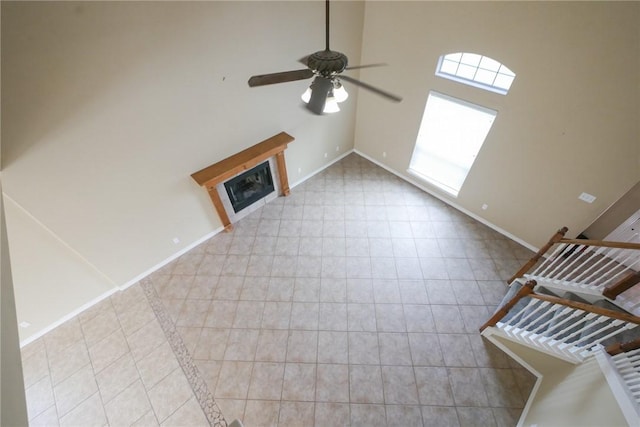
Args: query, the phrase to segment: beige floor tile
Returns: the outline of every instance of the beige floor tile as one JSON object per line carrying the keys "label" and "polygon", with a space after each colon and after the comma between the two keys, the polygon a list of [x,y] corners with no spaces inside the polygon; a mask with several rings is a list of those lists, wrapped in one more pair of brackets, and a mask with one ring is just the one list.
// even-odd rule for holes
{"label": "beige floor tile", "polygon": [[54,354],[76,342],[84,339],[82,329],[80,325],[80,321],[75,317],[60,325],[44,336],[44,340],[48,354],[50,355]]}
{"label": "beige floor tile", "polygon": [[265,303],[261,301],[239,301],[237,306],[236,313],[233,324],[233,328],[260,328],[262,321],[262,315],[265,308]]}
{"label": "beige floor tile", "polygon": [[30,386],[25,390],[25,394],[27,407],[27,414],[29,419],[32,419],[39,415],[52,406],[55,402],[52,383],[49,375],[47,375]]}
{"label": "beige floor tile", "polygon": [[344,427],[349,427],[351,423],[350,416],[350,411],[349,404],[343,403],[324,403],[318,402],[315,406],[315,427],[327,426]]}
{"label": "beige floor tile", "polygon": [[59,426],[59,421],[55,405],[53,405],[41,413],[37,416],[29,420],[29,427],[55,427]]}
{"label": "beige floor tile", "polygon": [[262,318],[260,323],[258,323],[258,327],[265,329],[283,329],[285,330],[289,328],[292,308],[291,302],[285,301],[265,301],[263,311],[257,313],[262,313]]}
{"label": "beige floor tile", "polygon": [[141,359],[150,353],[161,344],[165,342],[166,340],[164,333],[157,320],[153,320],[131,335],[125,338],[131,351],[132,356],[136,361]]}
{"label": "beige floor tile", "polygon": [[287,347],[287,354],[286,358],[287,362],[310,363],[315,363],[317,359],[318,331],[290,331]]}
{"label": "beige floor tile", "polygon": [[456,406],[473,406],[477,407],[488,406],[488,399],[484,387],[480,368],[447,368],[448,370],[450,384]]}
{"label": "beige floor tile", "polygon": [[380,361],[382,365],[403,365],[412,366],[412,360],[409,346],[408,335],[405,333],[379,333],[378,337],[380,357]]}
{"label": "beige floor tile", "polygon": [[127,340],[121,330],[119,329],[95,344],[88,349],[94,371],[97,373],[104,369],[124,355],[129,352],[129,348]]}
{"label": "beige floor tile", "polygon": [[271,362],[284,362],[286,358],[289,331],[285,330],[276,330],[262,329],[258,338],[255,359],[256,361]]}
{"label": "beige floor tile", "polygon": [[314,421],[315,403],[311,402],[296,402],[282,401],[280,404],[280,410],[278,424],[279,427],[306,427],[314,425]]}
{"label": "beige floor tile", "polygon": [[151,353],[135,363],[140,378],[146,389],[149,390],[155,386],[160,381],[179,367],[178,363],[171,347],[166,341],[155,349]]}
{"label": "beige floor tile", "polygon": [[95,393],[82,402],[65,415],[60,418],[60,427],[94,426],[107,426],[107,420],[99,393]]}
{"label": "beige floor tile", "polygon": [[25,388],[29,387],[50,374],[49,369],[47,353],[43,345],[41,345],[39,350],[30,352],[29,357],[23,357],[22,363],[23,377]]}
{"label": "beige floor tile", "polygon": [[454,402],[453,395],[446,368],[440,367],[415,367],[414,370],[420,403],[423,405],[438,406],[453,406]]}
{"label": "beige floor tile", "polygon": [[85,344],[84,341],[79,341],[59,352],[55,353],[48,358],[50,371],[53,384],[57,384],[68,377],[79,369],[90,363],[89,353]]}
{"label": "beige floor tile", "polygon": [[350,404],[350,418],[352,427],[384,427],[387,425],[386,420],[386,415],[384,405],[364,404]]}
{"label": "beige floor tile", "polygon": [[244,398],[240,399],[232,399],[222,398],[216,397],[216,402],[228,423],[236,419],[242,421],[244,417],[244,412],[246,404],[246,400]]}
{"label": "beige floor tile", "polygon": [[84,322],[81,322],[83,334],[88,348],[103,340],[120,328],[116,313],[109,300],[109,306],[102,311],[97,315]]}
{"label": "beige floor tile", "polygon": [[318,328],[319,330],[342,331],[346,331],[348,328],[347,307],[347,303],[334,303],[320,302],[319,307],[319,313]]}
{"label": "beige floor tile", "polygon": [[282,387],[284,376],[285,363],[272,362],[256,362],[253,367],[248,393],[248,399],[271,400],[280,400],[282,392]]}
{"label": "beige floor tile", "polygon": [[254,361],[259,335],[259,329],[231,329],[227,342],[226,349],[224,356],[224,360],[250,361]]}
{"label": "beige floor tile", "polygon": [[399,405],[385,405],[387,426],[419,426],[423,425],[422,420],[422,414],[419,406]]}
{"label": "beige floor tile", "polygon": [[350,374],[349,378],[350,386],[350,401],[357,403],[384,403],[381,371],[380,366],[366,365],[349,365]]}
{"label": "beige floor tile", "polygon": [[223,329],[203,328],[201,332],[196,346],[193,355],[194,358],[200,360],[223,360],[227,342],[230,331],[229,329]]}
{"label": "beige floor tile", "polygon": [[423,406],[422,408],[423,422],[425,426],[442,427],[460,427],[460,425],[455,407],[431,406]]}
{"label": "beige floor tile", "polygon": [[317,359],[318,363],[334,363],[345,364],[349,363],[348,334],[347,332],[328,331],[318,331],[318,352]]}
{"label": "beige floor tile", "polygon": [[123,390],[105,405],[105,410],[109,424],[114,426],[125,425],[131,425],[145,414],[152,409],[144,386],[140,380],[137,380]]}
{"label": "beige floor tile", "polygon": [[159,422],[161,423],[193,396],[192,390],[181,369],[177,368],[147,392],[149,400]]}
{"label": "beige floor tile", "polygon": [[437,334],[417,333],[409,333],[408,335],[413,364],[417,366],[443,366],[444,362]]}
{"label": "beige floor tile", "polygon": [[348,365],[329,364],[317,364],[316,392],[315,400],[318,402],[349,402],[349,369]]}
{"label": "beige floor tile", "polygon": [[65,415],[83,401],[90,396],[97,392],[98,388],[94,377],[94,373],[91,365],[87,365],[54,387],[54,392],[58,413],[61,417]]}
{"label": "beige floor tile", "polygon": [[239,399],[246,399],[250,382],[253,366],[253,362],[231,361],[224,361],[221,368],[214,394],[214,398]]}
{"label": "beige floor tile", "polygon": [[315,401],[316,379],[316,365],[313,363],[287,363],[285,367],[285,371],[282,392],[282,399],[290,401],[306,401],[311,402]]}
{"label": "beige floor tile", "polygon": [[182,306],[181,311],[178,316],[176,322],[176,326],[195,327],[203,327],[207,316],[210,303],[209,300],[186,299]]}
{"label": "beige floor tile", "polygon": [[123,390],[140,378],[135,364],[130,354],[129,352],[95,376],[100,393],[103,402],[107,403]]}
{"label": "beige floor tile", "polygon": [[245,410],[243,422],[247,426],[253,426],[276,427],[278,424],[280,405],[280,401],[254,400],[247,400]]}
{"label": "beige floor tile", "polygon": [[348,332],[349,346],[349,364],[380,364],[378,341],[378,335],[374,332]]}
{"label": "beige floor tile", "polygon": [[318,327],[320,304],[316,302],[293,302],[291,312],[290,325],[290,329],[311,330],[317,330]]}
{"label": "beige floor tile", "polygon": [[525,402],[521,394],[512,369],[503,369],[481,368],[480,371],[489,403],[490,406],[495,407],[522,408]]}
{"label": "beige floor tile", "polygon": [[396,366],[381,366],[384,391],[384,400],[386,404],[396,404],[417,405],[419,402],[414,372],[412,367]]}
{"label": "beige floor tile", "polygon": [[496,426],[496,422],[491,408],[460,407],[459,405],[456,409],[461,427],[490,426]]}
{"label": "beige floor tile", "polygon": [[131,427],[158,427],[159,425],[157,419],[153,410],[150,410],[132,424],[131,423]]}
{"label": "beige floor tile", "polygon": [[196,426],[205,426],[209,425],[208,421],[202,409],[198,403],[195,397],[192,397],[165,420],[161,425],[163,427],[173,427]]}
{"label": "beige floor tile", "polygon": [[470,342],[466,334],[439,334],[438,337],[444,360],[445,366],[458,367],[477,367]]}

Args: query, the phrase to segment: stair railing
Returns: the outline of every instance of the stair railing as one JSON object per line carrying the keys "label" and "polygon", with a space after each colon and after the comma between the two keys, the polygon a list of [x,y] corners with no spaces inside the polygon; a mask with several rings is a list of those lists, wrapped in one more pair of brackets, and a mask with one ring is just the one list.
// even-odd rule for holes
{"label": "stair railing", "polygon": [[563,238],[568,229],[564,227],[554,234],[545,246],[540,249],[517,273],[508,280],[509,284],[521,276],[527,280],[534,279],[541,285],[549,285],[594,295],[603,295],[612,300],[621,294],[640,282],[640,244],[636,243],[616,242],[581,239],[571,239]]}
{"label": "stair railing", "polygon": [[625,343],[617,343],[606,348],[606,352],[612,357],[610,359],[614,366],[619,379],[625,385],[627,393],[636,404],[636,415],[639,415],[640,409],[640,339],[636,339]]}
{"label": "stair railing", "polygon": [[514,297],[501,307],[496,312],[479,330],[485,335],[496,334],[554,356],[572,363],[578,363],[586,359],[602,343],[610,341],[623,333],[640,325],[640,317],[553,296],[536,294],[533,290],[536,285],[535,280],[529,280]]}

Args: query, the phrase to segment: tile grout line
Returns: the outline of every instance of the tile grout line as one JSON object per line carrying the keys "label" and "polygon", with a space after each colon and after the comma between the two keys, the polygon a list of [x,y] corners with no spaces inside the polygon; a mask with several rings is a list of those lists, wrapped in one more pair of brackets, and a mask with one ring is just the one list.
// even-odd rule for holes
{"label": "tile grout line", "polygon": [[227,423],[220,409],[209,390],[205,381],[200,372],[194,363],[193,359],[171,319],[155,291],[150,278],[145,278],[140,281],[141,286],[150,305],[160,325],[193,392],[211,427],[227,427]]}

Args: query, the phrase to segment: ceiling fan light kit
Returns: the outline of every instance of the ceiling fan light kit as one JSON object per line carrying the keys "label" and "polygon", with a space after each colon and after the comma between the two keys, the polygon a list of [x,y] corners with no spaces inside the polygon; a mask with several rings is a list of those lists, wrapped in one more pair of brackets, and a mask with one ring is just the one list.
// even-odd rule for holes
{"label": "ceiling fan light kit", "polygon": [[332,113],[340,110],[338,103],[343,102],[348,98],[348,94],[341,82],[342,79],[393,101],[400,102],[403,98],[382,90],[346,75],[341,75],[342,71],[386,65],[387,64],[376,64],[348,67],[348,57],[342,53],[330,50],[329,45],[329,0],[325,1],[326,28],[326,46],[325,50],[312,53],[299,61],[308,67],[304,69],[252,76],[247,83],[252,87],[302,80],[314,77],[313,81],[301,97],[307,109],[316,114]]}

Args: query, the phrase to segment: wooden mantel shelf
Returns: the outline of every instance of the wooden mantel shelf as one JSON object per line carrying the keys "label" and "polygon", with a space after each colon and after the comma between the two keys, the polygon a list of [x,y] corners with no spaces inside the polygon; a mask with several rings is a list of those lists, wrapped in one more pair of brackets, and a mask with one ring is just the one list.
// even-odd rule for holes
{"label": "wooden mantel shelf", "polygon": [[228,232],[233,228],[217,190],[217,185],[255,166],[265,160],[275,156],[282,195],[286,196],[290,194],[284,156],[284,151],[289,143],[295,139],[284,131],[280,133],[221,161],[211,165],[191,175],[195,182],[206,188],[214,206],[220,217],[225,228]]}

